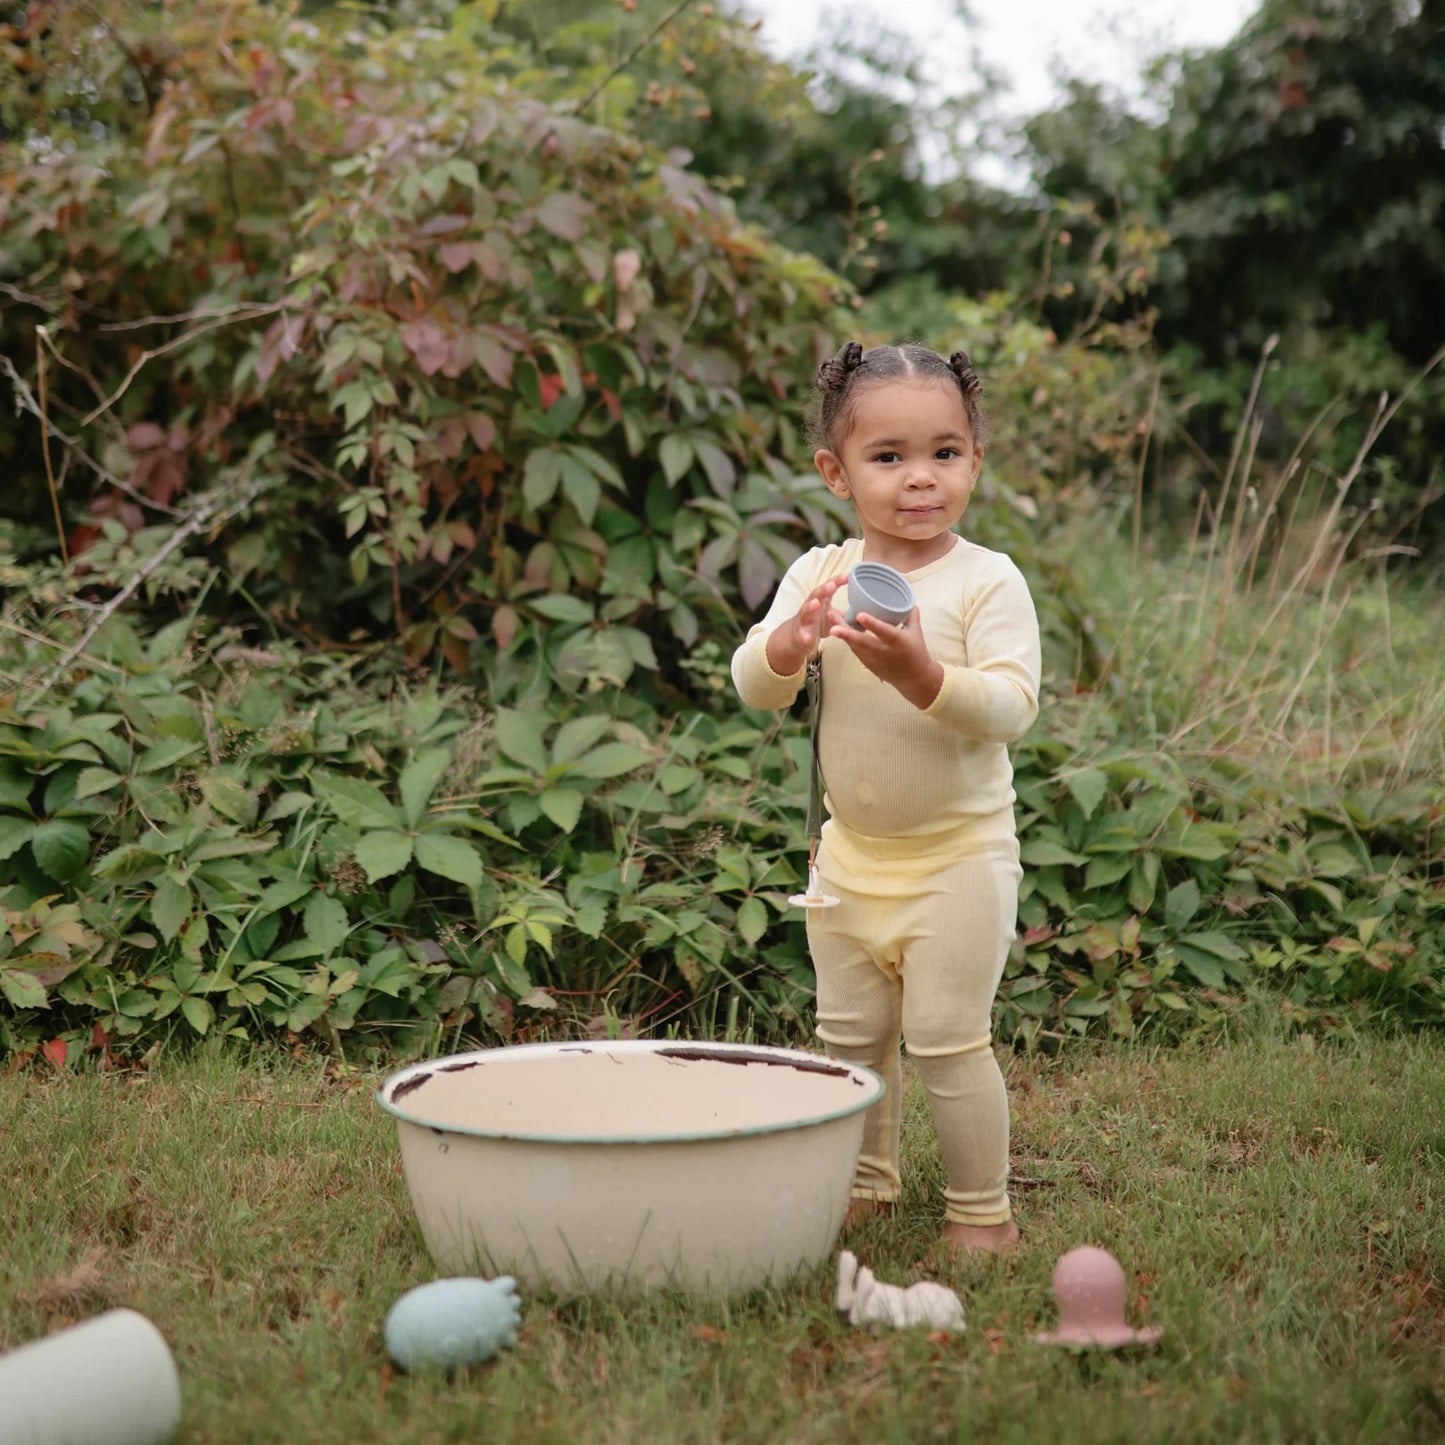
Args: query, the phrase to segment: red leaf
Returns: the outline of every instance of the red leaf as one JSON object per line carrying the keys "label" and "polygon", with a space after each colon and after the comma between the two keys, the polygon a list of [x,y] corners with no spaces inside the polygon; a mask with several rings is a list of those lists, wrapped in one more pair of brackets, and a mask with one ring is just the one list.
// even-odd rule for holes
{"label": "red leaf", "polygon": [[499,387],[510,386],[514,362],[513,354],[492,338],[478,333],[476,338],[478,358],[482,367],[492,381]]}
{"label": "red leaf", "polygon": [[485,258],[485,249],[479,242],[453,241],[441,245],[438,249],[438,255],[444,267],[449,273],[456,274],[464,270],[475,261],[480,266]]}
{"label": "red leaf", "polygon": [[446,234],[464,229],[470,222],[470,217],[463,213],[449,213],[430,218],[418,228],[418,234],[423,237],[430,237]]}
{"label": "red leaf", "polygon": [[470,668],[470,650],[464,642],[448,633],[443,633],[440,640],[440,648],[448,663],[459,672],[468,672]]}
{"label": "red leaf", "polygon": [[519,626],[519,616],[514,608],[505,605],[497,608],[492,617],[491,630],[498,647],[504,651],[512,644]]}
{"label": "red leaf", "polygon": [[565,389],[565,384],[560,376],[539,374],[539,388],[544,410],[550,410],[557,399]]}
{"label": "red leaf", "polygon": [[442,326],[430,318],[418,316],[401,327],[401,338],[404,346],[415,355],[420,368],[426,376],[433,375],[447,360],[450,349],[450,339]]}
{"label": "red leaf", "polygon": [[68,1048],[64,1040],[58,1038],[49,1041],[42,1045],[41,1052],[56,1068],[65,1068],[67,1061]]}
{"label": "red leaf", "polygon": [[496,428],[492,419],[484,413],[473,411],[465,414],[464,420],[467,430],[478,449],[484,452],[490,450],[495,440]]}
{"label": "red leaf", "polygon": [[92,1026],[91,1049],[107,1049],[109,1041],[109,1036],[105,1030],[100,1024],[96,1023]]}
{"label": "red leaf", "polygon": [[583,233],[585,219],[592,213],[593,206],[578,194],[569,192],[554,192],[543,198],[535,212],[536,218],[542,227],[558,238],[574,242],[579,240]]}
{"label": "red leaf", "polygon": [[159,426],[149,422],[142,422],[132,426],[126,433],[126,444],[134,455],[166,445],[166,434]]}

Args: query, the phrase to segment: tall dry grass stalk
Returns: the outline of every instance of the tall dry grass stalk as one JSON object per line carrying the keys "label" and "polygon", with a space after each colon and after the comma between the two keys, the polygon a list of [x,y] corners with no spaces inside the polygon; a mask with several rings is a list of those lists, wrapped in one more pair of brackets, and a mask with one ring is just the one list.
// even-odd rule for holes
{"label": "tall dry grass stalk", "polygon": [[[1227,465],[1216,483],[1201,495],[1193,527],[1182,548],[1147,534],[1143,523],[1145,456],[1134,478],[1127,587],[1107,669],[1120,696],[1137,700],[1133,713],[1179,759],[1228,753],[1240,763],[1305,782],[1332,781],[1387,788],[1441,776],[1445,760],[1445,592],[1400,557],[1412,549],[1393,546],[1362,548],[1359,540],[1377,505],[1358,495],[1368,456],[1412,392],[1445,358],[1443,347],[1397,397],[1382,395],[1347,470],[1335,475],[1308,458],[1312,442],[1342,409],[1338,399],[1323,408],[1283,466],[1265,468],[1258,458],[1260,386],[1274,339],[1259,362]],[[1105,592],[1123,590],[1102,571],[1097,537],[1086,541],[1074,566]],[[1156,386],[1144,431],[1151,434],[1159,395]]]}

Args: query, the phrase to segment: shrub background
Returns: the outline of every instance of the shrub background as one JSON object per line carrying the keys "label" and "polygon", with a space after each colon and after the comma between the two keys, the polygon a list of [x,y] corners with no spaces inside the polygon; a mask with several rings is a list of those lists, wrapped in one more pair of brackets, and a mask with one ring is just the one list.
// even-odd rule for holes
{"label": "shrub background", "polygon": [[[848,523],[809,472],[798,406],[814,364],[845,333],[900,316],[897,292],[868,302],[822,262],[771,241],[634,114],[606,72],[570,97],[500,44],[485,5],[378,25],[331,9],[300,19],[266,6],[186,0],[95,27],[59,12],[20,49],[4,82],[9,181],[0,194],[0,367],[19,404],[0,424],[14,479],[0,536],[0,1045],[17,1056],[140,1048],[195,1033],[302,1034],[402,1049],[588,1027],[802,1035],[811,982],[801,928],[785,907],[800,866],[803,739],[795,723],[739,710],[726,683],[726,657],[792,557]],[[1231,460],[1200,488],[1199,523],[1180,553],[1141,488],[1167,405],[1146,302],[1168,234],[1093,212],[1098,234],[1078,279],[1101,303],[1058,334],[1028,299],[1005,292],[921,307],[915,327],[943,345],[964,336],[990,386],[997,435],[970,532],[1018,557],[1046,625],[1050,701],[1016,758],[1027,875],[1020,942],[999,1003],[1002,1036],[1036,1042],[1064,1032],[1175,1030],[1266,982],[1298,1021],[1339,1029],[1373,1018],[1441,1019],[1438,596],[1387,582],[1355,498],[1369,446],[1346,467],[1270,465],[1256,456],[1258,374]]]}

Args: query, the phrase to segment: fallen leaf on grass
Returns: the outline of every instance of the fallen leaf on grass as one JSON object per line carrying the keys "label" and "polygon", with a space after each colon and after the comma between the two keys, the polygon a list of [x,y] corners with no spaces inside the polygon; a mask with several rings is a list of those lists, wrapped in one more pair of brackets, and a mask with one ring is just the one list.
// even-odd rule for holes
{"label": "fallen leaf on grass", "polygon": [[696,1338],[706,1343],[715,1344],[725,1343],[727,1338],[725,1331],[713,1325],[704,1324],[697,1327],[693,1333]]}
{"label": "fallen leaf on grass", "polygon": [[378,1387],[378,1403],[384,1403],[391,1388],[395,1375],[395,1369],[392,1363],[388,1361],[383,1364],[380,1371]]}

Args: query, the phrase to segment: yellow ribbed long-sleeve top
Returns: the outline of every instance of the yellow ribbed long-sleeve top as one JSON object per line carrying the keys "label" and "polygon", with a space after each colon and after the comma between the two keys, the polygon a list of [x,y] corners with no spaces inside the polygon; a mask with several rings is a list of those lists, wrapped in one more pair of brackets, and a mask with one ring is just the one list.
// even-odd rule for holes
{"label": "yellow ribbed long-sleeve top", "polygon": [[[960,855],[1014,834],[1012,770],[1006,746],[1024,735],[1038,713],[1040,644],[1036,612],[1026,582],[1011,558],[958,537],[946,556],[905,575],[914,590],[928,651],[943,667],[942,687],[927,709],[919,709],[862,665],[842,640],[825,637],[821,644],[823,692],[819,753],[830,823],[824,827],[825,847],[849,874],[890,858],[917,859]],[[790,705],[804,681],[805,669],[787,678],[776,673],[766,659],[766,640],[820,584],[864,560],[861,538],[810,550],[788,568],[765,618],[753,627],[732,658],[732,676],[742,701],[759,709],[777,709]],[[847,612],[847,587],[835,594],[833,607]]]}

